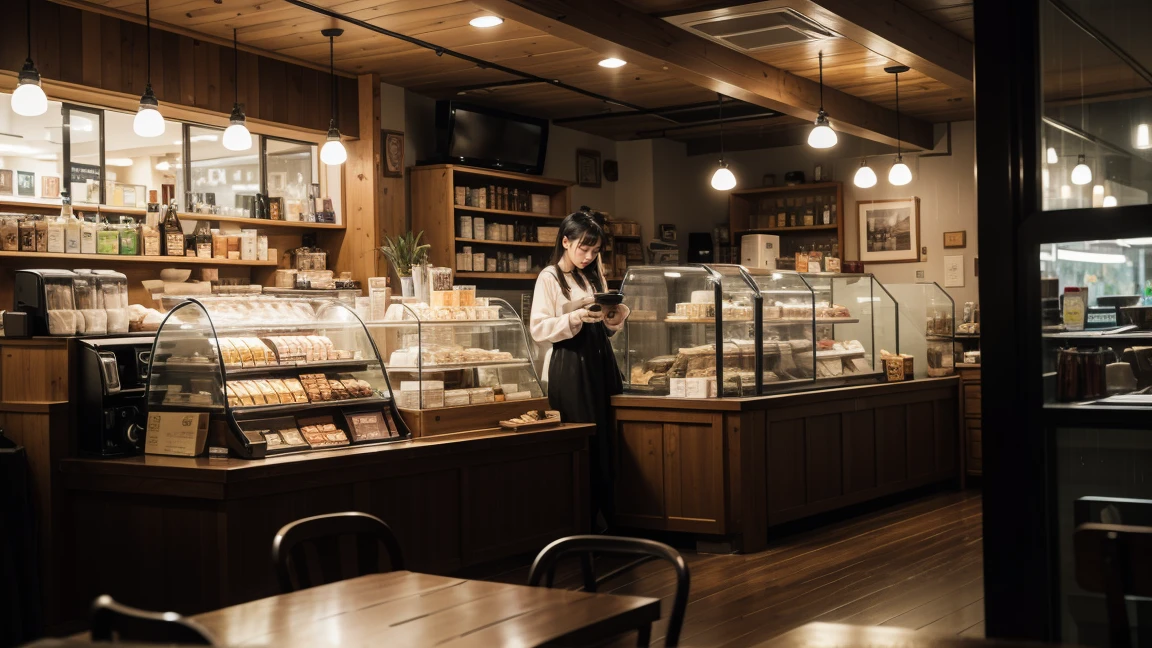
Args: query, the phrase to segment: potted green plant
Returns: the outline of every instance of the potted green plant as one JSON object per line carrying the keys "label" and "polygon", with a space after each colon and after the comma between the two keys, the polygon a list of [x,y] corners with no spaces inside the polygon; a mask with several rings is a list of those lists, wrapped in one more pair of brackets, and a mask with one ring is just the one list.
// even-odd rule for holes
{"label": "potted green plant", "polygon": [[424,231],[415,234],[408,232],[395,238],[385,236],[385,244],[378,249],[386,257],[400,279],[403,297],[413,297],[412,267],[426,262],[430,245],[420,243]]}

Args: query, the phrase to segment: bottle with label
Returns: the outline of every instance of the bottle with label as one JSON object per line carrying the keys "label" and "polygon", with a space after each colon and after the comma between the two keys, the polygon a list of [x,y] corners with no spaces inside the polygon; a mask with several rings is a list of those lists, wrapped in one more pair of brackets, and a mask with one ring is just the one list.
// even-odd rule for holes
{"label": "bottle with label", "polygon": [[1077,331],[1084,330],[1086,321],[1086,291],[1079,287],[1066,287],[1063,294],[1062,317],[1065,329],[1069,331]]}
{"label": "bottle with label", "polygon": [[62,215],[48,221],[47,225],[46,242],[46,251],[52,253],[64,253],[65,249],[65,221]]}
{"label": "bottle with label", "polygon": [[145,224],[153,228],[157,228],[160,221],[160,206],[157,199],[157,190],[149,190],[149,200],[147,204]]}
{"label": "bottle with label", "polygon": [[99,227],[95,221],[86,219],[81,219],[81,228],[80,251],[83,254],[97,254],[97,234]]}
{"label": "bottle with label", "polygon": [[821,220],[822,224],[827,225],[832,224],[832,205],[830,201],[825,201],[822,203]]}
{"label": "bottle with label", "polygon": [[208,221],[199,221],[194,231],[193,236],[195,243],[196,255],[198,258],[209,259],[213,258],[213,249],[214,241],[210,226]]}
{"label": "bottle with label", "polygon": [[167,256],[185,256],[185,244],[183,231],[175,207],[175,201],[161,210],[161,234],[163,242],[163,254]]}
{"label": "bottle with label", "polygon": [[118,230],[119,246],[119,255],[134,256],[138,254],[139,246],[139,231],[138,226],[130,220],[124,223],[123,218]]}
{"label": "bottle with label", "polygon": [[64,220],[65,234],[65,252],[71,254],[76,254],[81,252],[82,224],[73,211],[70,196],[67,191],[62,192],[62,209],[61,216]]}

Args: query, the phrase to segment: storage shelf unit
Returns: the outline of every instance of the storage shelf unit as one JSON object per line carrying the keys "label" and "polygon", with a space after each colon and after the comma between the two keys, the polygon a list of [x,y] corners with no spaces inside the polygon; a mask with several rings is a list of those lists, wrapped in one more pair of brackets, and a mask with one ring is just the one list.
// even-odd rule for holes
{"label": "storage shelf unit", "polygon": [[177,266],[184,265],[207,265],[255,267],[274,267],[278,265],[278,260],[236,260],[213,258],[209,259],[184,256],[159,256],[56,253],[13,251],[0,251],[0,258],[32,258],[95,261],[138,263],[146,263]]}
{"label": "storage shelf unit", "polygon": [[[780,257],[786,258],[791,256],[796,246],[806,247],[814,243],[820,245],[832,245],[838,257],[844,259],[844,221],[852,215],[847,213],[843,198],[843,190],[841,182],[819,182],[791,186],[762,188],[732,191],[729,198],[729,226],[731,235],[733,262],[739,261],[740,238],[746,234],[768,234],[780,236]],[[766,226],[769,211],[778,213],[779,208],[775,206],[779,201],[797,200],[804,206],[807,198],[817,198],[835,205],[835,222],[831,224],[820,223],[821,213],[814,213],[817,224],[786,227]]]}
{"label": "storage shelf unit", "polygon": [[[412,208],[412,230],[424,232],[424,239],[431,247],[429,254],[432,264],[453,267],[459,280],[535,281],[537,273],[503,272],[490,272],[474,265],[470,268],[457,267],[457,254],[463,252],[463,246],[493,246],[518,256],[531,256],[535,266],[545,266],[551,244],[510,241],[494,241],[459,237],[458,216],[484,217],[486,223],[515,224],[525,225],[555,226],[572,211],[571,198],[572,182],[517,173],[445,164],[413,167],[409,168]],[[475,187],[502,186],[549,196],[549,214],[466,206],[455,204],[455,190],[457,186]]]}

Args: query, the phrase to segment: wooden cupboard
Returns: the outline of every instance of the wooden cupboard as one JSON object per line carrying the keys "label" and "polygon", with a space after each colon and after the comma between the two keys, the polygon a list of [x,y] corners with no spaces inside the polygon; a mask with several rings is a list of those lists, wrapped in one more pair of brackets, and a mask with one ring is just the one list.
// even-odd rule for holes
{"label": "wooden cupboard", "polygon": [[832,510],[940,482],[960,482],[959,379],[948,377],[751,398],[681,399],[634,396],[614,396],[617,442],[616,523],[624,527],[697,534],[699,540],[747,552],[765,548],[771,527]]}

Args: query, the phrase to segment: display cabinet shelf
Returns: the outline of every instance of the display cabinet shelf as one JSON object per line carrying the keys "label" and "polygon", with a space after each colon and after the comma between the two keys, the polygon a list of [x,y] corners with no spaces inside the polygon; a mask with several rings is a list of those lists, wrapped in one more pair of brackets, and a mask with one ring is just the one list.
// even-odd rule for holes
{"label": "display cabinet shelf", "polygon": [[233,266],[250,267],[278,267],[278,260],[239,260],[182,256],[164,256],[81,254],[17,251],[0,251],[0,259],[52,259],[86,261],[100,261],[116,263],[141,263],[145,264],[180,265]]}
{"label": "display cabinet shelf", "polygon": [[459,205],[454,205],[455,210],[460,211],[473,212],[500,215],[529,218],[547,219],[554,220],[562,220],[564,216],[509,210],[493,209]]}
{"label": "display cabinet shelf", "polygon": [[491,245],[498,246],[521,247],[553,248],[555,244],[551,243],[516,241],[500,241],[481,239],[462,238],[457,237],[455,242],[477,245]]}

